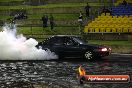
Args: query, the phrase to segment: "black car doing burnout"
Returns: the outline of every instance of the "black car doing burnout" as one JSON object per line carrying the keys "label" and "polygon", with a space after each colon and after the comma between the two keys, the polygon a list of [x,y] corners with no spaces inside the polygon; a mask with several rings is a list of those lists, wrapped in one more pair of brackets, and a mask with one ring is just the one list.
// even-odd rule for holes
{"label": "black car doing burnout", "polygon": [[84,58],[88,60],[89,60],[93,59],[97,57],[101,57],[108,56],[110,54],[111,50],[110,48],[105,46],[99,45],[97,45],[89,44],[79,37],[75,36],[67,36],[63,35],[59,35],[57,36],[53,36],[49,38],[48,38],[44,41],[40,42],[37,46],[37,47],[41,47],[43,49],[48,49],[52,52],[54,52],[57,56],[58,54],[59,59],[62,58]]}

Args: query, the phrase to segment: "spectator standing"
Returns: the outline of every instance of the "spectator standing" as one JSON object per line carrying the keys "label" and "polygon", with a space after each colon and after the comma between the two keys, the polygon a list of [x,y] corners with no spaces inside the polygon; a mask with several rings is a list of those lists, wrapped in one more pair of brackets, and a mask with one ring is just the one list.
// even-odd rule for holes
{"label": "spectator standing", "polygon": [[50,19],[49,17],[50,21],[51,30],[53,30],[54,26],[54,18],[52,14],[50,14]]}
{"label": "spectator standing", "polygon": [[88,3],[87,4],[85,7],[86,17],[89,17],[89,11],[90,7]]}
{"label": "spectator standing", "polygon": [[48,15],[45,16],[46,23],[46,27],[48,27]]}
{"label": "spectator standing", "polygon": [[80,11],[78,21],[81,26],[83,22],[83,18],[82,11]]}
{"label": "spectator standing", "polygon": [[47,27],[48,17],[49,16],[45,15],[42,17],[43,24],[43,28]]}
{"label": "spectator standing", "polygon": [[104,6],[102,12],[103,14],[104,12],[106,17],[106,13],[110,13],[111,15],[111,11]]}
{"label": "spectator standing", "polygon": [[123,0],[122,5],[126,6],[127,4],[126,0]]}
{"label": "spectator standing", "polygon": [[82,34],[81,26],[83,25],[83,18],[82,11],[80,11],[78,20],[79,24],[79,29]]}

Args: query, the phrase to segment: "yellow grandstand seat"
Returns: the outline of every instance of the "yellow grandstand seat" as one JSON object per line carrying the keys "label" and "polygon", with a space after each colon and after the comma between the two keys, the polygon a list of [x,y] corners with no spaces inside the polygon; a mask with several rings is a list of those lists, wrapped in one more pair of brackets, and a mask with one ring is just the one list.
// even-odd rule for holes
{"label": "yellow grandstand seat", "polygon": [[110,24],[114,23],[113,22],[111,19],[106,22],[104,23]]}
{"label": "yellow grandstand seat", "polygon": [[114,28],[111,28],[111,32],[116,32],[116,28],[112,27]]}
{"label": "yellow grandstand seat", "polygon": [[93,27],[95,25],[91,23],[87,25],[89,26],[87,27]]}
{"label": "yellow grandstand seat", "polygon": [[117,16],[112,16],[112,19],[117,19]]}
{"label": "yellow grandstand seat", "polygon": [[129,22],[132,26],[132,20],[131,20]]}
{"label": "yellow grandstand seat", "polygon": [[84,32],[87,33],[88,31],[88,26],[85,26]]}
{"label": "yellow grandstand seat", "polygon": [[90,28],[88,28],[88,32],[94,32],[94,28],[92,27]]}
{"label": "yellow grandstand seat", "polygon": [[132,27],[130,27],[128,28],[129,32],[131,32],[132,34]]}
{"label": "yellow grandstand seat", "polygon": [[118,24],[113,24],[114,23],[110,24],[113,26],[111,27],[114,27]]}
{"label": "yellow grandstand seat", "polygon": [[121,29],[124,31],[122,32],[129,32],[129,30],[130,29],[126,28]]}
{"label": "yellow grandstand seat", "polygon": [[114,24],[118,24],[119,21],[115,20],[113,20],[112,23]]}
{"label": "yellow grandstand seat", "polygon": [[120,27],[118,27],[117,30],[117,32],[122,32],[122,28]]}
{"label": "yellow grandstand seat", "polygon": [[100,30],[97,26],[94,31],[95,32],[100,32]]}
{"label": "yellow grandstand seat", "polygon": [[110,13],[106,13],[106,16],[110,16]]}
{"label": "yellow grandstand seat", "polygon": [[103,28],[100,28],[100,32],[105,32],[105,28],[101,27]]}
{"label": "yellow grandstand seat", "polygon": [[106,32],[111,32],[111,28],[106,28]]}
{"label": "yellow grandstand seat", "polygon": [[94,24],[94,27],[98,28],[99,26],[99,24]]}
{"label": "yellow grandstand seat", "polygon": [[[99,17],[95,19],[95,20],[88,24],[88,28],[85,27],[84,30],[86,32],[105,32],[106,29],[106,32],[131,32],[132,31],[131,27],[132,29],[132,15],[128,16],[130,17],[126,16],[122,16],[116,17],[118,16],[112,16],[106,15],[106,17],[103,13],[101,16],[97,16]],[[126,30],[130,29],[129,30],[129,31]]]}
{"label": "yellow grandstand seat", "polygon": [[127,24],[128,22],[128,20],[125,20],[120,22],[123,24]]}
{"label": "yellow grandstand seat", "polygon": [[98,28],[102,28],[103,26],[103,24],[99,24],[98,27]]}
{"label": "yellow grandstand seat", "polygon": [[105,16],[105,13],[102,13],[101,16]]}

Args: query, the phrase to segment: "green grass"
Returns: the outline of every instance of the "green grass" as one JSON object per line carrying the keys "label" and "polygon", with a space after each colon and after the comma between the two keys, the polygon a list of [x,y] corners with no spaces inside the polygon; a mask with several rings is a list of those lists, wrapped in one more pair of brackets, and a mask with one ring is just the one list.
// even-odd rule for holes
{"label": "green grass", "polygon": [[3,20],[8,19],[13,17],[6,15],[5,15],[0,15],[0,20]]}
{"label": "green grass", "polygon": [[[74,13],[76,14],[69,14],[61,13],[59,14],[53,14],[55,20],[77,20],[79,16],[79,14]],[[50,16],[50,14],[46,14],[38,13],[39,14],[35,14],[27,15],[28,17],[27,21],[29,18],[29,20],[34,19],[38,19],[38,22],[42,17],[44,15],[48,15],[49,18]],[[5,20],[10,18],[14,18],[12,16],[4,15],[0,15],[0,20]]]}
{"label": "green grass", "polygon": [[[62,34],[78,34],[79,32],[78,27],[55,27],[54,30],[51,30],[50,27],[44,28],[44,31],[42,27],[32,27],[32,29],[29,27],[18,27],[17,30],[20,35],[21,33],[24,34],[32,34],[30,33],[37,34],[44,34],[49,35]],[[31,32],[31,30],[32,30],[32,31]]]}
{"label": "green grass", "polygon": [[[62,13],[60,14],[53,14],[54,18],[58,20],[59,19],[64,19],[65,21],[65,19],[69,20],[73,20],[78,19],[79,14],[67,14],[63,13],[65,14]],[[43,15],[48,15],[49,18],[50,16],[50,14],[31,14],[33,15],[28,15],[28,19],[41,19]]]}
{"label": "green grass", "polygon": [[[32,6],[26,5],[12,6],[0,6],[0,10],[4,10],[15,9],[23,9],[21,8],[25,9],[29,9],[40,8],[60,8],[73,7],[79,7],[86,6],[86,3],[62,3],[58,4],[50,4],[38,6]],[[89,3],[90,6],[103,6],[103,4],[97,3]]]}
{"label": "green grass", "polygon": [[90,43],[104,45],[114,45],[117,46],[115,45],[119,46],[117,45],[128,46],[132,46],[132,41],[109,41],[97,40],[89,40]]}
{"label": "green grass", "polygon": [[79,29],[78,31],[77,27],[55,27],[54,30],[51,30],[50,27],[48,27],[43,30],[43,28],[41,27],[33,27],[31,32],[31,29],[29,27],[19,27],[18,29],[17,27],[18,34],[23,34],[28,38],[34,38],[38,41],[42,41],[43,39],[49,37],[47,36],[56,35],[75,35],[79,34]]}

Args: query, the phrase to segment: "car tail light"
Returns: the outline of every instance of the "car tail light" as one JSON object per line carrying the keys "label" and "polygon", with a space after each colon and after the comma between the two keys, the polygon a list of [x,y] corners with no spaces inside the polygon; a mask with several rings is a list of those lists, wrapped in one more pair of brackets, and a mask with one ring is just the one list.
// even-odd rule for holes
{"label": "car tail light", "polygon": [[106,48],[99,48],[101,49],[96,49],[93,51],[99,51],[103,52],[110,51]]}
{"label": "car tail light", "polygon": [[102,48],[101,51],[104,51],[102,52],[107,51],[109,50],[106,48]]}

